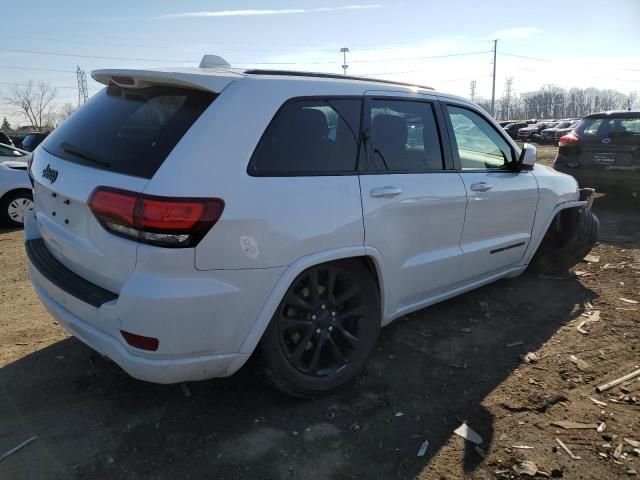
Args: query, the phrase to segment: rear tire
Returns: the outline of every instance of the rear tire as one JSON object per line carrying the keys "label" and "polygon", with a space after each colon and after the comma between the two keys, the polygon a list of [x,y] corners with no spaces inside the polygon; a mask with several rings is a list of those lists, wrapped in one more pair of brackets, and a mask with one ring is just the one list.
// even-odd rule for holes
{"label": "rear tire", "polygon": [[348,260],[314,266],[298,276],[289,288],[265,332],[258,348],[255,367],[259,376],[266,382],[285,393],[302,398],[314,398],[329,394],[341,388],[361,372],[377,344],[381,321],[378,288],[370,273],[360,261]]}
{"label": "rear tire", "polygon": [[18,190],[7,193],[0,202],[0,222],[6,225],[14,227],[23,227],[24,223],[24,215],[29,211],[33,210],[33,198],[32,193],[28,190]]}
{"label": "rear tire", "polygon": [[538,274],[557,275],[565,273],[572,267],[579,263],[591,250],[597,241],[598,237],[599,222],[596,216],[589,209],[568,209],[559,213],[552,223],[537,251],[529,265],[529,270]]}

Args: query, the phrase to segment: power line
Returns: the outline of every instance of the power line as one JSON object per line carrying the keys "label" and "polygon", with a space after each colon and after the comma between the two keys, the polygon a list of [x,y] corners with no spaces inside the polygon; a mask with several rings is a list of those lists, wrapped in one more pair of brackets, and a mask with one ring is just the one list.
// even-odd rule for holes
{"label": "power line", "polygon": [[[152,59],[150,58],[139,58],[75,54],[49,51],[29,50],[0,48],[1,51],[39,55],[58,56],[66,57],[133,61],[153,62],[176,63],[183,63],[198,64],[197,60]],[[398,61],[415,60],[455,57],[481,54],[491,52],[489,51],[474,51],[472,52],[463,52],[457,53],[436,55],[379,59],[361,60],[352,61],[352,63],[368,63]],[[339,63],[334,60],[303,60],[305,61],[281,62],[233,62],[242,65],[292,65],[319,64],[326,65]]]}
{"label": "power line", "polygon": [[544,58],[527,56],[515,54],[504,52],[500,52],[500,55],[508,56],[513,57],[527,59],[536,61],[547,62],[552,62],[553,60]]}
{"label": "power line", "polygon": [[26,67],[6,65],[0,65],[0,68],[11,69],[23,70],[34,71],[61,72],[59,73],[75,73],[75,71],[71,70],[48,69],[46,68]]}

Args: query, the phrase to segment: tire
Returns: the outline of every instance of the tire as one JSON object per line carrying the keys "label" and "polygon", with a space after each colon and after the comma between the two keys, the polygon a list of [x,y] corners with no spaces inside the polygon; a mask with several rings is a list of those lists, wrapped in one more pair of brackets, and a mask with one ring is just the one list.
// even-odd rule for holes
{"label": "tire", "polygon": [[529,270],[538,274],[555,275],[564,274],[572,267],[579,263],[591,250],[597,241],[598,237],[599,222],[596,216],[589,209],[569,209],[561,212],[552,223],[546,235],[529,265]]}
{"label": "tire", "polygon": [[381,322],[378,287],[371,274],[361,262],[356,260],[349,260],[328,263],[310,268],[298,276],[289,288],[265,332],[258,348],[254,365],[260,378],[285,393],[302,398],[315,398],[333,393],[345,385],[361,372],[377,344]]}
{"label": "tire", "polygon": [[23,216],[26,211],[33,209],[33,197],[31,191],[22,189],[24,190],[17,190],[7,193],[0,202],[0,220],[3,224],[15,227],[23,227],[24,223]]}

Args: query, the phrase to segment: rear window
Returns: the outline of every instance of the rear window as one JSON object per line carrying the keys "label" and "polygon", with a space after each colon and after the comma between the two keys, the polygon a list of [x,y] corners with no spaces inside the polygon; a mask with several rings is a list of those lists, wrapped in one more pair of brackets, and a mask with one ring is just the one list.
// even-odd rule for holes
{"label": "rear window", "polygon": [[61,125],[43,142],[42,147],[50,153],[69,161],[128,175],[146,178],[152,177],[175,146],[215,97],[215,93],[180,88],[156,86],[142,89],[128,89],[110,85],[95,96]]}
{"label": "rear window", "polygon": [[622,118],[609,117],[605,118],[586,118],[580,123],[576,130],[581,136],[590,137],[600,137],[634,135],[640,135],[640,117],[630,117]]}

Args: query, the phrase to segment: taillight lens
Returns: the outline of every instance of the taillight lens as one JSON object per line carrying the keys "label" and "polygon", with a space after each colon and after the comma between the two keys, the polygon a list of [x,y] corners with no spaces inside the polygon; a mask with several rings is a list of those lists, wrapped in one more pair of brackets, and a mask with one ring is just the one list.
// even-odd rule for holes
{"label": "taillight lens", "polygon": [[561,137],[558,144],[560,146],[577,145],[579,142],[579,138],[575,133],[571,132]]}
{"label": "taillight lens", "polygon": [[166,247],[194,247],[219,219],[224,209],[224,200],[216,198],[178,198],[154,196],[107,187],[98,187],[92,194],[88,202],[89,208],[104,228],[118,235],[145,243]]}

